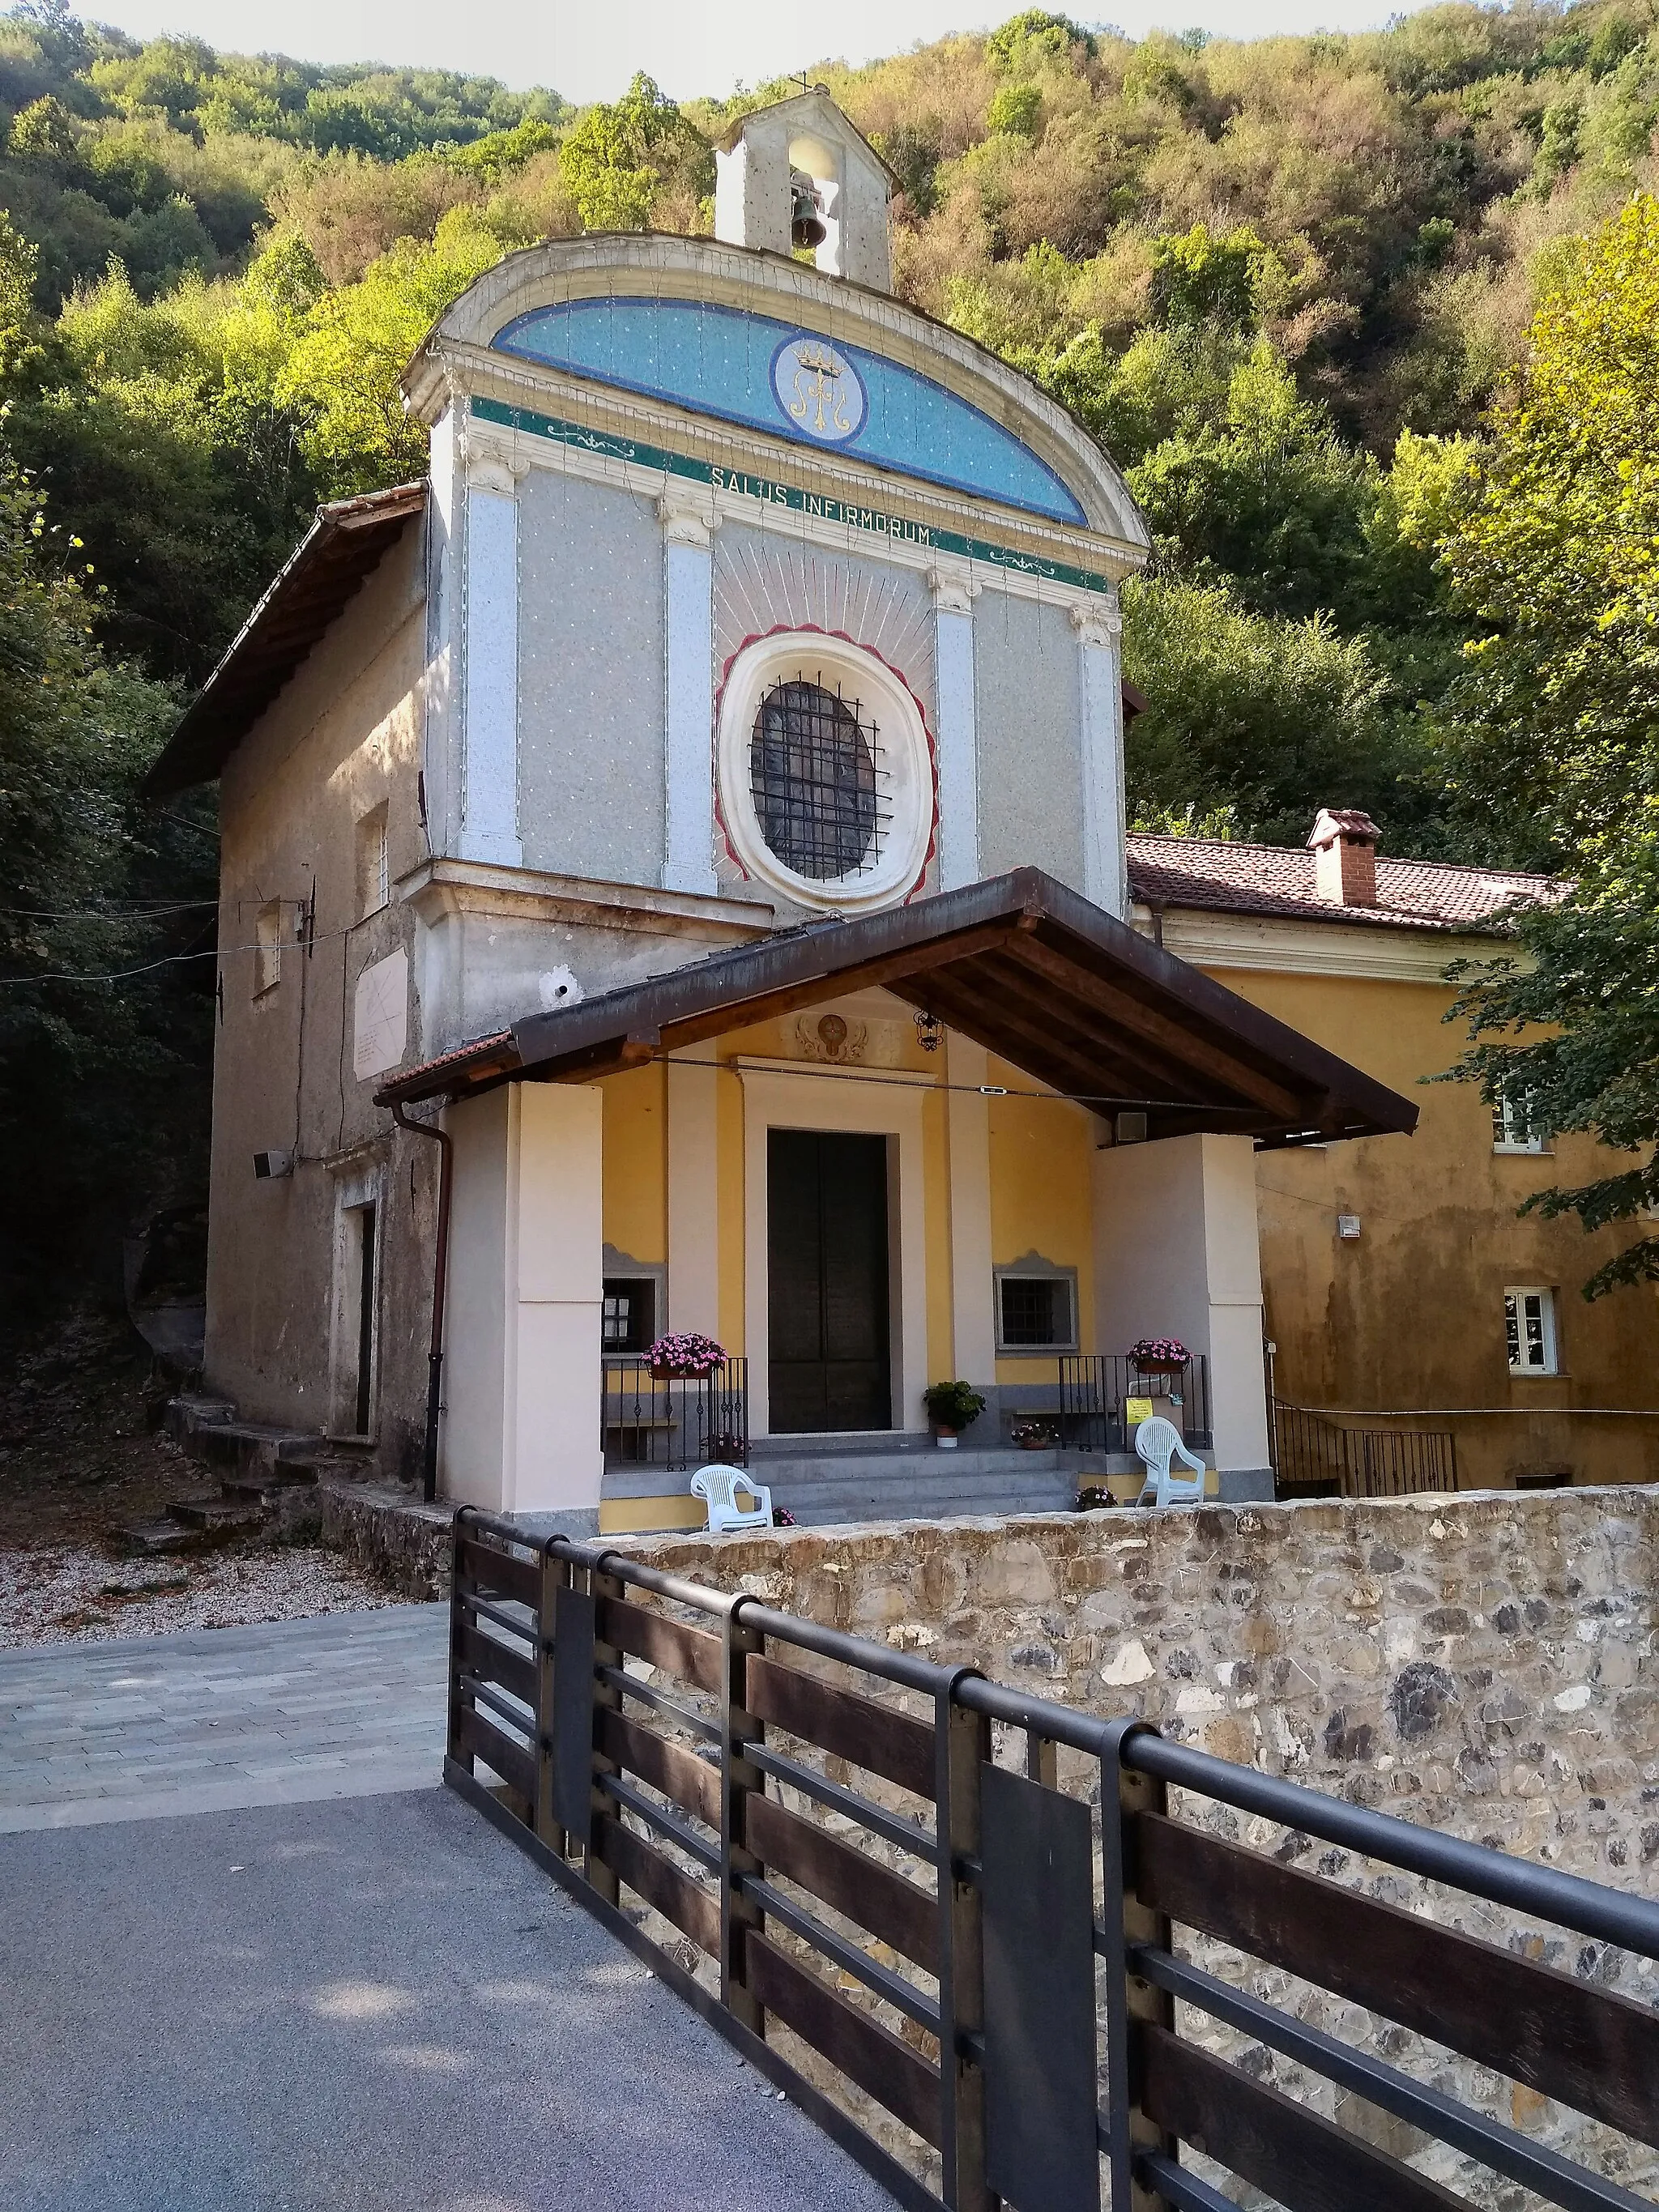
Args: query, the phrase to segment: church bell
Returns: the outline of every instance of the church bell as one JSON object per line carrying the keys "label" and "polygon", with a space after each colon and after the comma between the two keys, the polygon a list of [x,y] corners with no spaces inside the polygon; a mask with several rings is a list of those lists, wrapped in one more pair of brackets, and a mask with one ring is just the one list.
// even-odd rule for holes
{"label": "church bell", "polygon": [[793,200],[791,238],[795,248],[816,248],[823,242],[828,234],[821,213],[822,202],[818,192],[811,178],[796,171],[791,177]]}

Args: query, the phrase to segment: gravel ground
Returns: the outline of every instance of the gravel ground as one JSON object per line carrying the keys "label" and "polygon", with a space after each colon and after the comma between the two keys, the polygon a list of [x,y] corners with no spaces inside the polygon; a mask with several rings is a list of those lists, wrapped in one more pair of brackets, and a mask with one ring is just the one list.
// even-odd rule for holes
{"label": "gravel ground", "polygon": [[176,1555],[155,1559],[118,1559],[99,1546],[47,1545],[0,1549],[0,1649],[174,1633],[191,1629],[247,1626],[398,1603],[398,1595],[360,1574],[338,1553],[313,1546],[283,1546]]}

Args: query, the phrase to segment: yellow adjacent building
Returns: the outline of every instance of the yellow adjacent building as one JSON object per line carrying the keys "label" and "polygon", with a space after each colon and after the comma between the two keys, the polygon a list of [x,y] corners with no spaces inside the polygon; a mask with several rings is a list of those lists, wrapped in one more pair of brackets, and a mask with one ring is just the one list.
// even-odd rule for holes
{"label": "yellow adjacent building", "polygon": [[[1530,1127],[1522,1100],[1493,1112],[1472,1084],[1427,1082],[1454,1066],[1468,1036],[1451,1022],[1448,965],[1496,950],[1489,923],[1507,905],[1545,892],[1545,878],[1519,873],[1394,859],[1376,851],[1376,830],[1364,817],[1322,814],[1307,850],[1145,836],[1127,841],[1136,922],[1160,943],[1419,1104],[1413,1139],[1261,1154],[1256,1164],[1261,1266],[1273,1391],[1283,1406],[1330,1413],[1332,1424],[1280,1418],[1281,1458],[1291,1472],[1315,1480],[1321,1462],[1362,1479],[1367,1451],[1378,1468],[1407,1464],[1427,1448],[1362,1443],[1359,1433],[1424,1432],[1451,1438],[1462,1487],[1659,1479],[1659,1291],[1643,1285],[1586,1303],[1583,1283],[1637,1231],[1628,1224],[1586,1235],[1576,1219],[1517,1212],[1532,1193],[1607,1173],[1607,1153],[1590,1139]],[[1330,1441],[1331,1425],[1352,1433],[1346,1450]]]}

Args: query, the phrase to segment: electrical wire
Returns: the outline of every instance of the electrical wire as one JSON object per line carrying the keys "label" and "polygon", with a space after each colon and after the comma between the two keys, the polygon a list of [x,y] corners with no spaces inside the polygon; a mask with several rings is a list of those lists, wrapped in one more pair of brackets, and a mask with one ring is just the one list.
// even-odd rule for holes
{"label": "electrical wire", "polygon": [[[256,943],[228,946],[216,946],[196,951],[176,954],[125,969],[97,975],[72,974],[66,971],[0,977],[0,988],[58,982],[94,984],[118,982],[191,960],[227,958],[239,953],[257,953],[268,948]],[[355,925],[340,932],[316,933],[310,942],[323,942],[349,936]]]}
{"label": "electrical wire", "polygon": [[0,908],[0,917],[70,922],[88,921],[128,922],[165,918],[173,915],[218,908],[217,898],[205,899],[133,906],[125,909],[108,908],[79,910],[56,910]]}
{"label": "electrical wire", "polygon": [[[1252,1107],[1224,1108],[1202,1100],[1152,1099],[1103,1094],[1064,1093],[1054,1090],[1025,1091],[1000,1085],[956,1084],[918,1073],[876,1074],[849,1068],[843,1062],[830,1066],[792,1062],[779,1073],[841,1081],[852,1081],[933,1092],[1072,1103],[1093,1108],[1184,1111],[1257,1115],[1261,1109]],[[743,1059],[692,1058],[676,1053],[654,1054],[653,1063],[670,1066],[712,1067],[740,1076],[744,1072]]]}

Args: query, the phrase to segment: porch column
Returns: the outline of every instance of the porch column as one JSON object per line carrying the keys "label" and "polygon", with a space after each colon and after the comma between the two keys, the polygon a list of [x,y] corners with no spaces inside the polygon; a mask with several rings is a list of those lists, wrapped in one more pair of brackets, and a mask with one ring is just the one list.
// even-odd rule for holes
{"label": "porch column", "polygon": [[464,753],[460,857],[519,867],[524,857],[518,826],[518,516],[514,471],[502,460],[479,454],[469,463],[466,491],[465,600]]}
{"label": "porch column", "polygon": [[1253,1145],[1243,1136],[1197,1135],[1104,1148],[1094,1153],[1095,1281],[1099,1352],[1121,1354],[1139,1338],[1173,1335],[1208,1360],[1214,1460],[1224,1498],[1272,1498],[1262,1344],[1263,1322]]}
{"label": "porch column", "polygon": [[1085,894],[1092,902],[1121,919],[1128,910],[1124,836],[1126,823],[1120,641],[1121,623],[1115,600],[1093,594],[1071,606],[1071,618],[1079,642],[1079,742],[1082,794]]}
{"label": "porch column", "polygon": [[996,1373],[988,1098],[977,1091],[988,1080],[988,1055],[985,1048],[951,1030],[947,1033],[947,1132],[949,1172],[953,1375],[993,1395]]}
{"label": "porch column", "polygon": [[[719,1253],[718,1068],[708,1064],[687,1064],[679,1055],[671,1055],[666,1064],[666,1133],[668,1261],[666,1328],[675,1332],[698,1331],[719,1340]],[[689,1048],[694,1055],[708,1056],[707,1047]]]}
{"label": "porch column", "polygon": [[603,1463],[599,1431],[602,1280],[602,1095],[598,1087],[522,1083],[450,1109],[446,1120],[455,1142],[441,1476],[445,1496],[507,1514],[553,1514],[570,1535],[597,1534]]}
{"label": "porch column", "polygon": [[714,870],[713,675],[713,532],[719,524],[710,500],[698,506],[685,494],[670,490],[658,504],[665,534],[665,829],[662,884],[667,890],[714,896],[718,889]]}
{"label": "porch column", "polygon": [[940,890],[951,890],[980,880],[977,798],[976,708],[973,635],[973,602],[980,588],[965,564],[961,567],[934,567],[927,573],[935,606],[936,723]]}

